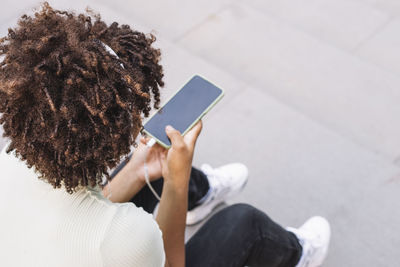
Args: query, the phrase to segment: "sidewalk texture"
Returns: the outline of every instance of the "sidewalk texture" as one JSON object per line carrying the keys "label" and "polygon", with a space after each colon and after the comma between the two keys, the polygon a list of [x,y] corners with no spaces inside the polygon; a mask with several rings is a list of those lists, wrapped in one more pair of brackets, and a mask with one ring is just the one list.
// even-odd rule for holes
{"label": "sidewalk texture", "polygon": [[[392,0],[246,0],[166,0],[160,1],[118,0],[76,1],[50,1],[54,7],[82,11],[88,6],[97,11],[109,22],[115,21],[131,25],[134,29],[155,34],[157,38],[155,46],[161,48],[165,77],[164,101],[194,74],[200,74],[226,90],[226,96],[204,120],[204,128],[198,143],[194,164],[209,163],[214,166],[237,161],[246,163],[250,171],[249,182],[243,193],[228,203],[244,202],[249,203],[266,212],[271,218],[285,226],[299,226],[309,217],[317,214],[327,217],[332,225],[332,241],[325,267],[354,267],[367,266],[382,267],[399,265],[397,250],[400,245],[400,130],[400,2]],[[0,13],[0,32],[5,35],[7,27],[14,25],[20,15],[38,5],[36,1],[28,0],[14,1],[6,0]],[[187,228],[187,236],[192,235],[200,226]],[[0,140],[0,149],[6,140]]]}

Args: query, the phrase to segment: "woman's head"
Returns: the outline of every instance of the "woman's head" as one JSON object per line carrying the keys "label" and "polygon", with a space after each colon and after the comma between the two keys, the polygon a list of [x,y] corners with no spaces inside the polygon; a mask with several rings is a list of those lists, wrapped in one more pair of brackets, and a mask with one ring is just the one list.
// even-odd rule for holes
{"label": "woman's head", "polygon": [[[133,30],[127,25],[119,25],[115,22],[108,26],[97,16],[72,13],[54,10],[46,3],[33,17],[25,15],[21,17],[16,28],[9,30],[8,35],[0,40],[0,114],[5,136],[12,139],[6,153],[15,150],[16,155],[26,162],[29,168],[33,166],[41,178],[58,188],[63,185],[70,194],[79,186],[95,185],[100,183],[103,176],[109,179],[108,168],[113,168],[129,150],[142,126],[141,115],[148,116],[153,98],[155,108],[159,105],[160,98],[159,87],[163,86],[163,71],[159,64],[160,51],[150,46],[156,39]],[[117,52],[118,58],[108,52],[103,43]]]}

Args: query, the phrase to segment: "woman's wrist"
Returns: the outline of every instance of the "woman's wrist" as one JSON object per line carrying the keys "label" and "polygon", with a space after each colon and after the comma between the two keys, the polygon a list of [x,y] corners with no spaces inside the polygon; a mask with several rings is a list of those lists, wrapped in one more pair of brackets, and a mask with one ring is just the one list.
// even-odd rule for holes
{"label": "woman's wrist", "polygon": [[176,194],[180,194],[187,195],[188,189],[188,182],[184,181],[183,182],[179,181],[175,181],[170,179],[164,179],[164,183],[163,186],[164,188],[168,188],[170,191],[174,191]]}
{"label": "woman's wrist", "polygon": [[172,173],[164,174],[164,186],[167,186],[178,193],[185,193],[187,194],[189,184],[189,180],[191,169],[189,169],[189,170],[176,173]]}

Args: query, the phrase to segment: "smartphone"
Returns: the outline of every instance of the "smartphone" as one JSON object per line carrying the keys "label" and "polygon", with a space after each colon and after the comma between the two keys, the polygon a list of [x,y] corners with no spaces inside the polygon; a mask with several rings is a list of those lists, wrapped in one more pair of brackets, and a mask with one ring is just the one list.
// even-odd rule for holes
{"label": "smartphone", "polygon": [[180,132],[184,136],[214,105],[224,96],[224,91],[207,80],[197,75],[195,75],[162,107],[154,114],[149,119],[145,124],[143,131],[149,136],[153,138],[161,145],[166,148],[170,147],[171,143],[165,132],[165,126],[170,125]]}

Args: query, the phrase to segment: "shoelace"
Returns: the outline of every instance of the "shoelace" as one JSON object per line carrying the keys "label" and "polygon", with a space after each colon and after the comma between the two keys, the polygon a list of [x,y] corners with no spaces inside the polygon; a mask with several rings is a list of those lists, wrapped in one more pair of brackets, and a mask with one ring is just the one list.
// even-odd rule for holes
{"label": "shoelace", "polygon": [[210,165],[203,165],[202,170],[206,175],[208,178],[212,191],[210,197],[207,199],[210,201],[214,199],[217,196],[227,191],[229,187],[231,177],[229,176],[217,169],[213,169]]}
{"label": "shoelace", "polygon": [[305,240],[310,239],[310,238],[303,234],[301,234],[297,232],[296,234],[299,239],[305,253],[304,255],[303,253],[301,260],[303,262],[299,262],[299,263],[298,267],[308,267],[311,262],[311,260],[313,257],[316,251],[316,248],[311,244],[310,243],[306,244],[307,241]]}
{"label": "shoelace", "polygon": [[308,267],[311,261],[311,257],[312,259],[314,252],[315,254],[315,249],[311,246],[309,246],[309,248],[304,256],[305,261],[304,261],[303,265],[304,267]]}
{"label": "shoelace", "polygon": [[215,187],[226,187],[230,185],[230,181],[232,178],[232,177],[223,172],[218,169],[214,169],[209,165],[203,165],[202,171],[206,174],[210,181],[210,182],[215,183]]}

